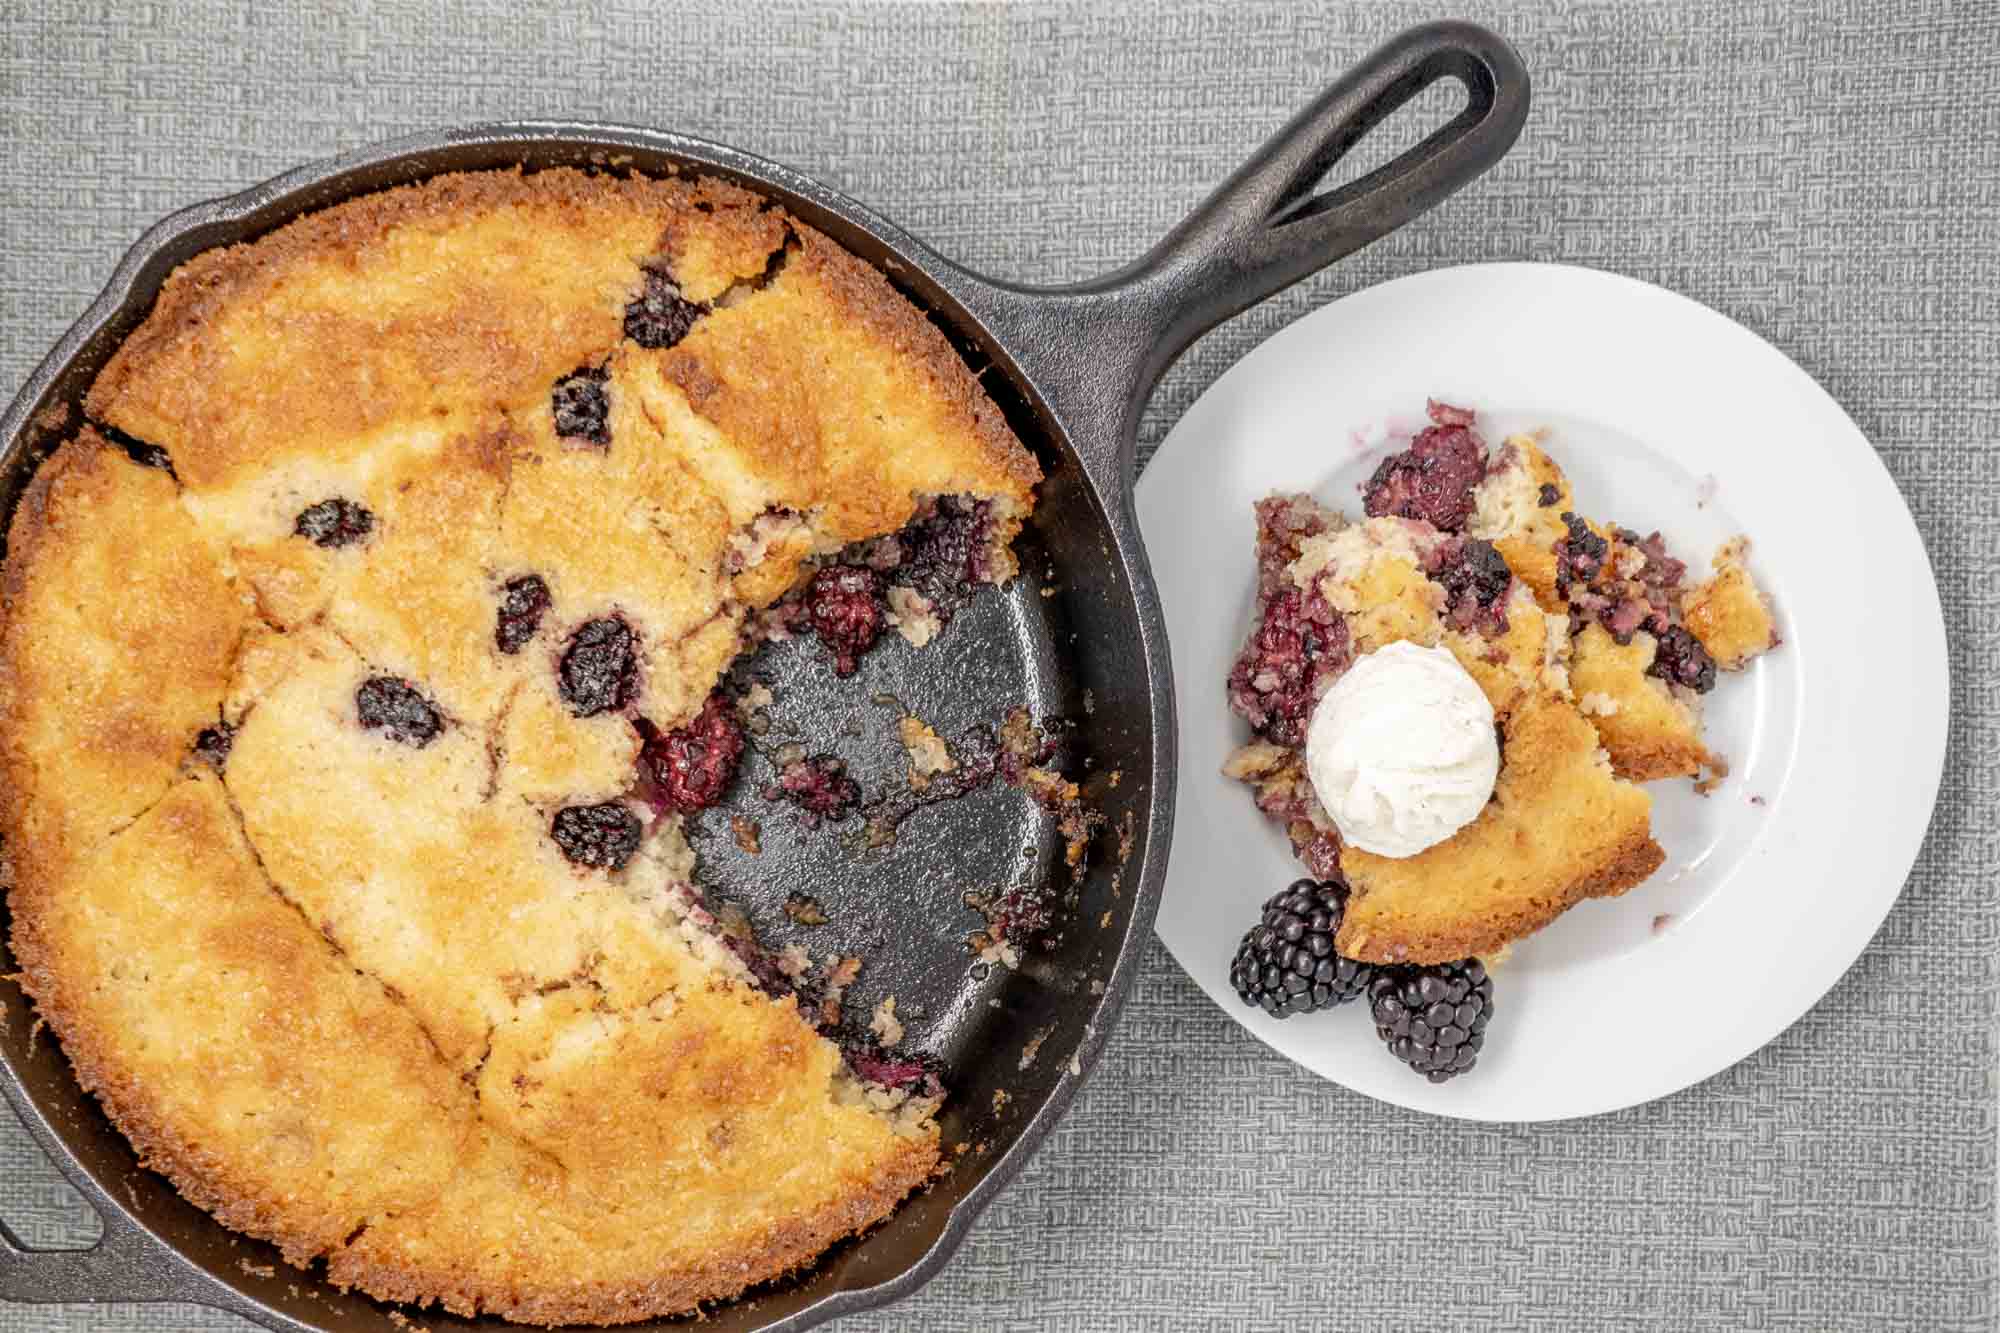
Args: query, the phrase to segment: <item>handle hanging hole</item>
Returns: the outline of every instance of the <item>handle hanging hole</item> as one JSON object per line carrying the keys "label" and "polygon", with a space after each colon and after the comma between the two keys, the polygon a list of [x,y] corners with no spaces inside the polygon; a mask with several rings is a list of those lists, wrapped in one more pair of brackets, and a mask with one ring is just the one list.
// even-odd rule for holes
{"label": "handle hanging hole", "polygon": [[1472,106],[1471,91],[1458,77],[1439,77],[1378,120],[1354,126],[1345,151],[1314,182],[1303,184],[1295,197],[1278,207],[1268,225],[1279,227],[1314,216],[1326,208],[1337,193],[1390,164],[1463,115]]}

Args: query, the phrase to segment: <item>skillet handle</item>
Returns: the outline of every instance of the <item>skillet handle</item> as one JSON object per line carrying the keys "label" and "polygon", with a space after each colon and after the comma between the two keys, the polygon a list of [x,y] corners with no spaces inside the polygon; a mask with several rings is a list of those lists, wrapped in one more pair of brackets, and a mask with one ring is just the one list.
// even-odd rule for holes
{"label": "skillet handle", "polygon": [[0,1302],[35,1304],[66,1302],[203,1302],[200,1286],[188,1280],[183,1263],[121,1216],[104,1213],[103,1233],[96,1245],[82,1250],[30,1249],[0,1221]]}
{"label": "skillet handle", "polygon": [[[1131,486],[1138,419],[1159,376],[1201,333],[1420,215],[1486,171],[1513,146],[1530,106],[1528,76],[1518,56],[1502,38],[1472,23],[1445,20],[1413,27],[1376,49],[1299,113],[1148,253],[1121,269],[1072,287],[1031,288],[957,271],[956,293],[1000,338],[1000,343],[1067,428],[1086,468],[1114,492]],[[1467,87],[1468,104],[1454,119],[1388,164],[1323,194],[1311,193],[1326,171],[1397,109],[1440,78],[1457,78]]]}
{"label": "skillet handle", "polygon": [[[1499,36],[1470,22],[1442,21],[1410,28],[1374,51],[1301,111],[1146,255],[1119,276],[1123,286],[1160,284],[1180,297],[1165,314],[1158,341],[1161,371],[1200,333],[1426,212],[1494,165],[1517,139],[1529,109],[1529,78],[1516,52]],[[1469,99],[1460,114],[1402,155],[1364,176],[1320,195],[1312,192],[1319,180],[1365,136],[1421,91],[1444,77],[1462,81]]]}

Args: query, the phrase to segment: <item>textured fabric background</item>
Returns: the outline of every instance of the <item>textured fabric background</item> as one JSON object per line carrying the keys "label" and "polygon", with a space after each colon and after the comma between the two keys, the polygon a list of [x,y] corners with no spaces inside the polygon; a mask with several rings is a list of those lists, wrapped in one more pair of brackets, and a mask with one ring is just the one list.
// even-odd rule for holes
{"label": "textured fabric background", "polygon": [[[1818,376],[1876,443],[1917,516],[1942,586],[1952,648],[1953,724],[1944,793],[1916,872],[1876,943],[1822,1005],[1754,1058],[1675,1098],[1575,1125],[1472,1127],[1383,1107],[1302,1074],[1243,1035],[1153,946],[1124,1024],[1076,1109],[939,1278],[917,1298],[844,1328],[1375,1327],[1963,1329],[1992,1327],[1995,1305],[1995,964],[2000,935],[2000,382],[2000,109],[1983,55],[2000,42],[2000,5],[1938,0],[1606,6],[1534,0],[1463,6],[1518,42],[1535,79],[1535,114],[1498,171],[1435,214],[1207,338],[1167,379],[1144,426],[1149,446],[1219,372],[1270,331],[1342,292],[1429,266],[1490,259],[1562,260],[1607,267],[1670,286],[1749,324]],[[683,129],[777,158],[853,194],[976,267],[1029,279],[1079,278],[1130,256],[1165,229],[1324,80],[1430,5],[958,6],[564,4],[542,13],[518,0],[298,5],[0,0],[0,382],[9,391],[95,292],[126,245],[158,214],[326,154],[417,128],[534,113],[574,113]],[[95,1224],[11,1122],[0,1124],[0,1211],[35,1244],[85,1243]],[[233,1317],[190,1308],[3,1308],[0,1330],[237,1330]],[[1736,987],[1755,1004],[1755,978],[1687,980]],[[1661,366],[1662,392],[1701,392]]]}

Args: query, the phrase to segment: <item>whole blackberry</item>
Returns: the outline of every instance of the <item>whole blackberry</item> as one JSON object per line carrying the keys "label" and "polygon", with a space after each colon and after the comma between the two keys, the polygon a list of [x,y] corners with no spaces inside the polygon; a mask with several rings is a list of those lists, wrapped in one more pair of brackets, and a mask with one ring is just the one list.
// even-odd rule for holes
{"label": "whole blackberry", "polygon": [[745,747],[744,731],[733,702],[721,689],[713,692],[700,712],[683,727],[670,732],[649,734],[642,751],[641,764],[655,781],[666,804],[684,813],[693,813],[719,803],[732,780]]}
{"label": "whole blackberry", "polygon": [[1343,881],[1299,879],[1265,903],[1261,922],[1245,934],[1232,961],[1230,976],[1233,985],[1246,1004],[1257,1005],[1278,1019],[1351,1001],[1369,986],[1375,969],[1337,954],[1333,940],[1342,920],[1348,888]]}
{"label": "whole blackberry", "polygon": [[1369,1003],[1378,1034],[1394,1056],[1434,1083],[1442,1083],[1473,1067],[1484,1040],[1484,1032],[1493,1011],[1493,985],[1482,963],[1475,958],[1438,964],[1382,967],[1368,985]]}

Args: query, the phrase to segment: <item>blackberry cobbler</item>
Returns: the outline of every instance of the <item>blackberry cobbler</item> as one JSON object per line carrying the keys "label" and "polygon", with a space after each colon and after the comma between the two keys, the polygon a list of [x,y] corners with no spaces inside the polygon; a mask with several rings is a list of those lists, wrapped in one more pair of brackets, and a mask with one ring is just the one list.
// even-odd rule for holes
{"label": "blackberry cobbler", "polygon": [[[981,585],[1006,581],[1039,470],[942,336],[876,272],[770,203],[720,182],[551,172],[454,175],[352,201],[183,266],[89,392],[86,424],[45,462],[13,517],[0,650],[5,850],[21,979],[90,1090],[150,1165],[223,1222],[376,1297],[537,1323],[615,1323],[687,1311],[798,1267],[886,1214],[939,1167],[935,1072],[834,1024],[850,970],[818,979],[710,913],[681,824],[739,787],[747,710],[723,677],[732,660],[772,635],[815,636],[828,672],[846,675],[886,633],[927,642]],[[775,791],[816,819],[840,820],[855,796],[843,773],[808,754]]]}
{"label": "blackberry cobbler", "polygon": [[[1661,537],[1582,517],[1566,477],[1532,436],[1517,435],[1490,449],[1471,410],[1432,401],[1427,424],[1362,485],[1362,519],[1353,522],[1307,495],[1276,495],[1256,503],[1256,599],[1252,627],[1227,680],[1227,703],[1252,732],[1224,769],[1251,787],[1258,808],[1284,829],[1311,876],[1272,900],[1240,945],[1231,978],[1245,1000],[1283,1018],[1369,993],[1378,1030],[1396,1055],[1438,1082],[1471,1068],[1491,1006],[1491,983],[1477,957],[1495,954],[1586,898],[1622,893],[1647,878],[1665,859],[1650,830],[1650,798],[1637,782],[1672,776],[1700,777],[1703,789],[1726,769],[1701,741],[1699,698],[1778,641],[1769,606],[1749,574],[1740,537],[1715,556],[1713,577],[1693,587]],[[1320,702],[1363,656],[1402,644],[1445,650],[1491,708],[1501,761],[1491,795],[1461,828],[1409,855],[1386,855],[1346,842],[1309,778],[1305,748]]]}

